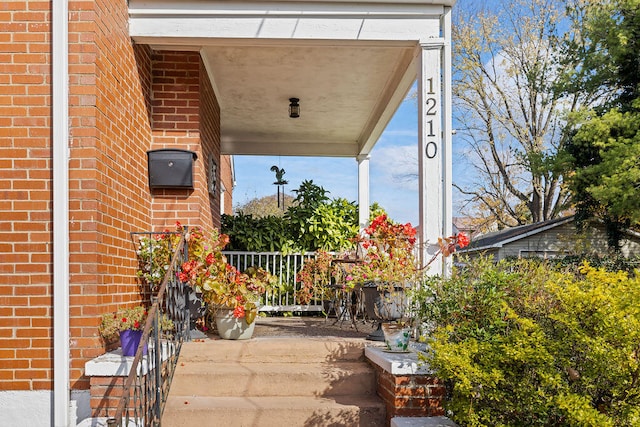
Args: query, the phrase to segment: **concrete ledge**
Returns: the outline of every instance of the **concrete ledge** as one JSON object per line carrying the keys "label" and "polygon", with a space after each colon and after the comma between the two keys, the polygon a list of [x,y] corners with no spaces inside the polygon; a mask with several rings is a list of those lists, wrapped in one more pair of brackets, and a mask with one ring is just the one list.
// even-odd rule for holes
{"label": "concrete ledge", "polygon": [[455,423],[446,417],[442,416],[438,416],[436,417],[396,417],[392,418],[390,423],[390,427],[458,427]]}
{"label": "concrete ledge", "polygon": [[[422,420],[433,417],[437,420],[445,414],[443,403],[446,393],[446,388],[441,380],[435,377],[433,371],[418,359],[418,353],[424,349],[413,346],[407,353],[389,352],[384,348],[376,347],[365,347],[365,356],[376,372],[376,391],[385,404],[387,415],[387,426],[392,425],[391,420],[396,419],[399,424],[403,418],[408,418],[410,422],[415,424],[405,424],[409,427],[425,425],[429,426],[433,424],[421,424]],[[405,423],[397,426],[404,427]],[[434,427],[439,425],[433,423]]]}
{"label": "concrete ledge", "polygon": [[[121,377],[128,377],[135,357],[122,355],[122,348],[104,354],[93,359],[85,363],[85,375],[89,377],[94,376]],[[138,368],[138,375],[146,375],[155,365],[155,360],[149,360],[148,356],[144,355]],[[161,362],[167,360],[174,352],[174,345],[164,341],[161,346],[162,351],[161,356]],[[153,349],[151,345],[149,350]],[[149,354],[152,354],[150,350]]]}
{"label": "concrete ledge", "polygon": [[386,352],[382,347],[365,347],[365,356],[374,364],[378,366],[385,371],[393,375],[431,375],[433,372],[429,367],[418,361],[417,350],[412,348],[408,353],[398,353]]}

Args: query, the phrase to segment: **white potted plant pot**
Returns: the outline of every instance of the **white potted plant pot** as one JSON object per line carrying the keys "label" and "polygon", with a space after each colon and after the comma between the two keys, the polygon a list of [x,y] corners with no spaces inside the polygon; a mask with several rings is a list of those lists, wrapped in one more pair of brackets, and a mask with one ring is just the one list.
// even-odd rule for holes
{"label": "white potted plant pot", "polygon": [[222,307],[216,309],[215,317],[217,332],[221,338],[229,340],[242,340],[251,338],[255,327],[255,321],[248,325],[245,317],[241,318],[236,318],[233,314],[233,309]]}

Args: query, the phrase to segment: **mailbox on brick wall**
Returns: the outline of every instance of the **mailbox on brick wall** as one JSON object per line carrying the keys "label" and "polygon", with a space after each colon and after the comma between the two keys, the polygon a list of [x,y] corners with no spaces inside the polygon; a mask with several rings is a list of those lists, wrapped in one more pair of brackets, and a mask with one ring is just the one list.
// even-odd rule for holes
{"label": "mailbox on brick wall", "polygon": [[193,189],[193,163],[197,158],[196,153],[188,150],[174,149],[159,149],[147,151],[148,163],[149,185],[151,189],[164,188],[187,189]]}

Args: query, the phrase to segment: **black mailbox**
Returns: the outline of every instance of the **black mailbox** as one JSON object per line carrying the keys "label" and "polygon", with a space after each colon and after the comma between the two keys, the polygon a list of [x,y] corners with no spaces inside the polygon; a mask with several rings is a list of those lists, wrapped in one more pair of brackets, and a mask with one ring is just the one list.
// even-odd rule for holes
{"label": "black mailbox", "polygon": [[148,163],[149,185],[151,189],[162,188],[174,188],[193,189],[193,163],[197,158],[196,153],[188,150],[174,149],[159,149],[147,151]]}

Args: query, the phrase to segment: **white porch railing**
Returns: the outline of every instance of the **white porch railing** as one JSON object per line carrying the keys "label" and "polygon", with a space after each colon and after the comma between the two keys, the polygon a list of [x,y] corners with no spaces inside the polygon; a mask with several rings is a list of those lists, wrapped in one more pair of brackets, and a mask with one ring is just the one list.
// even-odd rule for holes
{"label": "white porch railing", "polygon": [[261,268],[278,277],[279,282],[285,289],[281,292],[267,292],[264,296],[264,303],[259,310],[263,312],[303,312],[308,311],[321,312],[323,309],[321,301],[314,301],[304,305],[297,302],[296,293],[300,288],[300,284],[296,282],[296,276],[303,266],[305,261],[315,257],[315,252],[288,254],[284,255],[280,252],[252,252],[224,251],[223,253],[227,258],[227,262],[235,267],[241,272],[252,266]]}

